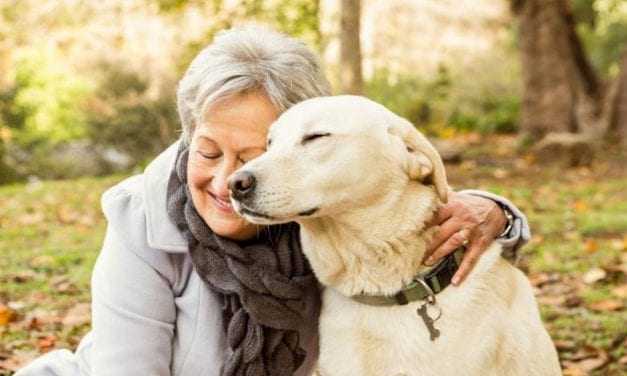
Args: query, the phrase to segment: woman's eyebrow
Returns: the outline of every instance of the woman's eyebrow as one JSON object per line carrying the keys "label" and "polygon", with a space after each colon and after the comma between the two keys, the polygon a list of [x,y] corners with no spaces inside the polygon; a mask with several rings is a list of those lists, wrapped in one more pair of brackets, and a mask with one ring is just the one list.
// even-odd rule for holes
{"label": "woman's eyebrow", "polygon": [[209,142],[216,143],[215,140],[214,140],[207,136],[201,135],[197,138],[200,140],[208,141]]}

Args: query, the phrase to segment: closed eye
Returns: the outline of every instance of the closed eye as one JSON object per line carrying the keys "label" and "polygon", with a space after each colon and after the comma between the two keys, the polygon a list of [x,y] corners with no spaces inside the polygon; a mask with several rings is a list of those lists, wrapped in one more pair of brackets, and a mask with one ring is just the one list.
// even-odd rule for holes
{"label": "closed eye", "polygon": [[305,144],[306,143],[314,140],[319,138],[326,137],[332,135],[329,133],[313,133],[304,136],[301,142],[301,144]]}
{"label": "closed eye", "polygon": [[198,154],[202,156],[201,157],[205,159],[212,160],[218,159],[221,155],[221,153],[217,153],[209,154],[198,151]]}

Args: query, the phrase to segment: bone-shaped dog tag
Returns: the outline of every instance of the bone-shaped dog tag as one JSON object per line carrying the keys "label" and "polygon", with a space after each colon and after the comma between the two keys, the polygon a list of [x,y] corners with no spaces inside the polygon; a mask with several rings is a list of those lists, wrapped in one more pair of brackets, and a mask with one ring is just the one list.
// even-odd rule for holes
{"label": "bone-shaped dog tag", "polygon": [[439,315],[434,319],[430,317],[427,311],[428,303],[424,303],[417,309],[417,313],[422,319],[430,334],[430,340],[433,341],[440,336],[440,332],[434,325],[435,321],[439,318]]}

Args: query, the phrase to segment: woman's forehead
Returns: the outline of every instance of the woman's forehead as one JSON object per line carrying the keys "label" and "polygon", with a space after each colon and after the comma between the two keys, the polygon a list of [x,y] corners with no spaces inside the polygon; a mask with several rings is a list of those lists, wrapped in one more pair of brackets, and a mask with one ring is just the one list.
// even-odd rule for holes
{"label": "woman's forehead", "polygon": [[223,100],[209,107],[205,113],[204,120],[197,127],[193,137],[200,141],[212,141],[216,143],[230,145],[235,148],[254,147],[264,146],[267,133],[270,126],[277,118],[279,113],[276,108],[265,95],[257,93],[246,93],[237,95]]}

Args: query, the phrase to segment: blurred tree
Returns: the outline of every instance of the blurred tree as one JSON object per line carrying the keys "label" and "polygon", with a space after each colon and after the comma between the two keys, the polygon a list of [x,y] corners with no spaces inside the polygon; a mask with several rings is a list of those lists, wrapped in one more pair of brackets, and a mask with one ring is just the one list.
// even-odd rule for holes
{"label": "blurred tree", "polygon": [[573,0],[573,11],[577,24],[577,31],[585,47],[591,62],[603,78],[617,77],[622,53],[627,42],[627,2],[620,0]]}
{"label": "blurred tree", "polygon": [[519,20],[520,28],[520,45],[522,57],[522,69],[524,89],[522,105],[521,128],[525,137],[533,142],[537,142],[537,150],[564,150],[574,164],[581,162],[591,154],[594,148],[610,131],[614,132],[626,126],[620,122],[610,128],[610,119],[619,98],[627,99],[627,95],[619,95],[620,89],[624,89],[624,85],[619,85],[620,79],[613,82],[605,82],[591,63],[576,29],[576,23],[570,2],[566,0],[511,0],[512,8]]}
{"label": "blurred tree", "polygon": [[154,0],[161,11],[172,14],[184,11],[187,6],[203,6],[211,8],[212,21],[200,39],[189,43],[183,57],[179,59],[178,70],[183,72],[196,54],[209,43],[218,32],[243,22],[259,22],[268,24],[283,32],[295,37],[301,38],[320,53],[323,40],[319,24],[320,0],[240,0],[234,1],[214,0],[208,1],[194,0]]}
{"label": "blurred tree", "polygon": [[615,88],[615,94],[609,108],[610,108],[608,130],[607,138],[610,142],[625,143],[627,138],[627,55],[626,53],[621,61],[620,74],[616,81]]}
{"label": "blurred tree", "polygon": [[54,144],[80,138],[85,134],[86,126],[86,118],[81,109],[81,104],[86,96],[90,94],[93,89],[90,82],[69,69],[56,54],[56,51],[38,46],[29,50],[25,50],[16,59],[16,67],[13,85],[4,90],[1,94],[3,104],[0,108],[0,117],[11,131],[13,141],[21,147],[29,148],[44,143]]}
{"label": "blurred tree", "polygon": [[138,73],[126,69],[121,65],[113,65],[103,62],[101,71],[106,73],[101,79],[95,96],[92,96],[85,106],[88,115],[87,124],[87,136],[93,145],[114,149],[130,157],[135,164],[141,163],[153,157],[170,144],[177,139],[178,119],[175,102],[174,84],[166,85],[171,90],[163,90],[158,97],[151,96],[148,90],[150,83]]}
{"label": "blurred tree", "polygon": [[340,54],[340,89],[343,93],[356,94],[363,94],[362,56],[361,51],[360,34],[361,0],[342,0],[341,5]]}

